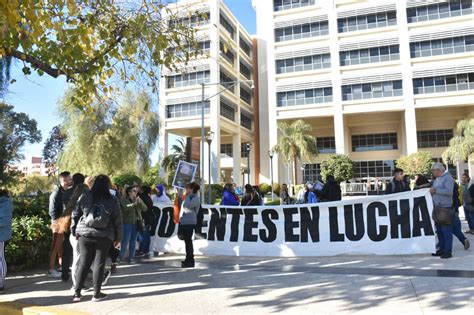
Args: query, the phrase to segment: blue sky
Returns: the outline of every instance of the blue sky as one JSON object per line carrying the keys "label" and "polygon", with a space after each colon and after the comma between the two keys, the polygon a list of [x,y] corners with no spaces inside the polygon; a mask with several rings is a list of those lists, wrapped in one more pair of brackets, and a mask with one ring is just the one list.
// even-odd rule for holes
{"label": "blue sky", "polygon": [[[37,120],[38,126],[42,133],[43,141],[47,138],[50,131],[59,121],[57,114],[56,105],[58,101],[62,96],[66,88],[66,84],[64,78],[56,79],[51,78],[46,75],[40,77],[35,74],[25,77],[21,71],[22,64],[16,61],[12,70],[12,77],[18,81],[10,85],[8,93],[5,98],[6,102],[14,106],[15,111],[27,113],[33,119]],[[251,0],[223,0],[233,13],[250,34],[255,34],[256,30],[256,19],[255,12],[251,5]],[[41,156],[43,146],[43,142],[38,144],[28,145],[24,147],[23,152],[26,157],[33,156]]]}

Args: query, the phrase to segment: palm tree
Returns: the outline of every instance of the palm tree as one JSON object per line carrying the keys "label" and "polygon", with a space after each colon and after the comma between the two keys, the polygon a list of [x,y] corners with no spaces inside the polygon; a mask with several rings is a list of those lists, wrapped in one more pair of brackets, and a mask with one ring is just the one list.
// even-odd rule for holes
{"label": "palm tree", "polygon": [[161,164],[165,171],[167,172],[171,172],[175,170],[180,160],[186,160],[186,144],[184,139],[181,138],[177,140],[177,144],[173,144],[171,148],[172,153],[169,154],[165,157],[163,159]]}
{"label": "palm tree", "polygon": [[468,160],[474,153],[474,119],[467,120],[462,120],[458,122],[457,127],[458,135],[454,136],[449,142],[449,147],[443,152],[442,157],[445,162],[452,162],[457,164],[458,171],[459,173],[459,164],[461,161]]}
{"label": "palm tree", "polygon": [[278,122],[278,128],[280,132],[277,145],[275,145],[272,150],[282,155],[285,160],[287,161],[288,165],[293,161],[293,183],[297,184],[297,161],[302,158],[312,161],[317,156],[318,152],[315,137],[311,136],[312,126],[301,120],[296,120],[290,124],[283,122]]}

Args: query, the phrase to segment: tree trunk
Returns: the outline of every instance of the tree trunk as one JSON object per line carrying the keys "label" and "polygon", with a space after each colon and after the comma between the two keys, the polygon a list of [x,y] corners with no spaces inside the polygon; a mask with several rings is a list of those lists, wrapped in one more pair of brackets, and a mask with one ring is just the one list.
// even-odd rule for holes
{"label": "tree trunk", "polygon": [[297,159],[298,158],[294,157],[293,162],[293,184],[296,185],[297,185]]}

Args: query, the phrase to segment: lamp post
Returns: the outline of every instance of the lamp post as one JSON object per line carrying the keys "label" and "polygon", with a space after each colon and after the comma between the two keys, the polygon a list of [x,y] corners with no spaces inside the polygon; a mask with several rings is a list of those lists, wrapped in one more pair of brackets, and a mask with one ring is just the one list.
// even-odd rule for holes
{"label": "lamp post", "polygon": [[[201,152],[200,156],[201,170],[201,181],[200,185],[201,195],[201,204],[205,203],[204,202],[204,156],[205,126],[204,122],[205,120],[205,102],[210,99],[220,94],[238,84],[242,82],[246,82],[251,84],[251,88],[253,91],[254,87],[253,80],[238,80],[236,81],[227,82],[209,83],[201,82],[201,90],[202,94],[201,101]],[[220,85],[221,83],[224,87],[224,89],[213,95],[207,98],[205,96],[205,89],[206,85]]]}
{"label": "lamp post", "polygon": [[247,157],[247,167],[248,173],[247,171],[248,180],[248,184],[250,184],[250,151],[251,145],[250,143],[246,143],[246,148],[245,146]]}
{"label": "lamp post", "polygon": [[272,202],[274,198],[273,180],[273,157],[274,153],[273,150],[269,150],[268,152],[270,160],[270,176],[271,186],[271,190]]}
{"label": "lamp post", "polygon": [[208,168],[209,166],[208,173],[208,204],[211,204],[211,160],[211,144],[214,137],[214,133],[213,131],[209,131],[206,136],[206,140],[208,144]]}

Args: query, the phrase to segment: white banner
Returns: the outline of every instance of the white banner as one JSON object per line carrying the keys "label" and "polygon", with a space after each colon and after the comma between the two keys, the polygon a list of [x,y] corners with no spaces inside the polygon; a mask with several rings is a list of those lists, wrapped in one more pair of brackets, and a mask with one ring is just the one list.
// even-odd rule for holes
{"label": "white banner", "polygon": [[[433,206],[432,199],[428,189],[397,194],[356,198],[335,202],[301,205],[245,207],[203,206],[198,217],[198,224],[195,229],[194,254],[211,255],[259,256],[277,256],[286,257],[309,256],[327,256],[343,254],[362,254],[393,255],[429,253],[435,250],[435,240],[434,225],[431,218]],[[160,207],[156,232],[152,240],[152,251],[184,253],[184,241],[178,239],[177,234],[178,226],[173,223],[173,206]]]}

